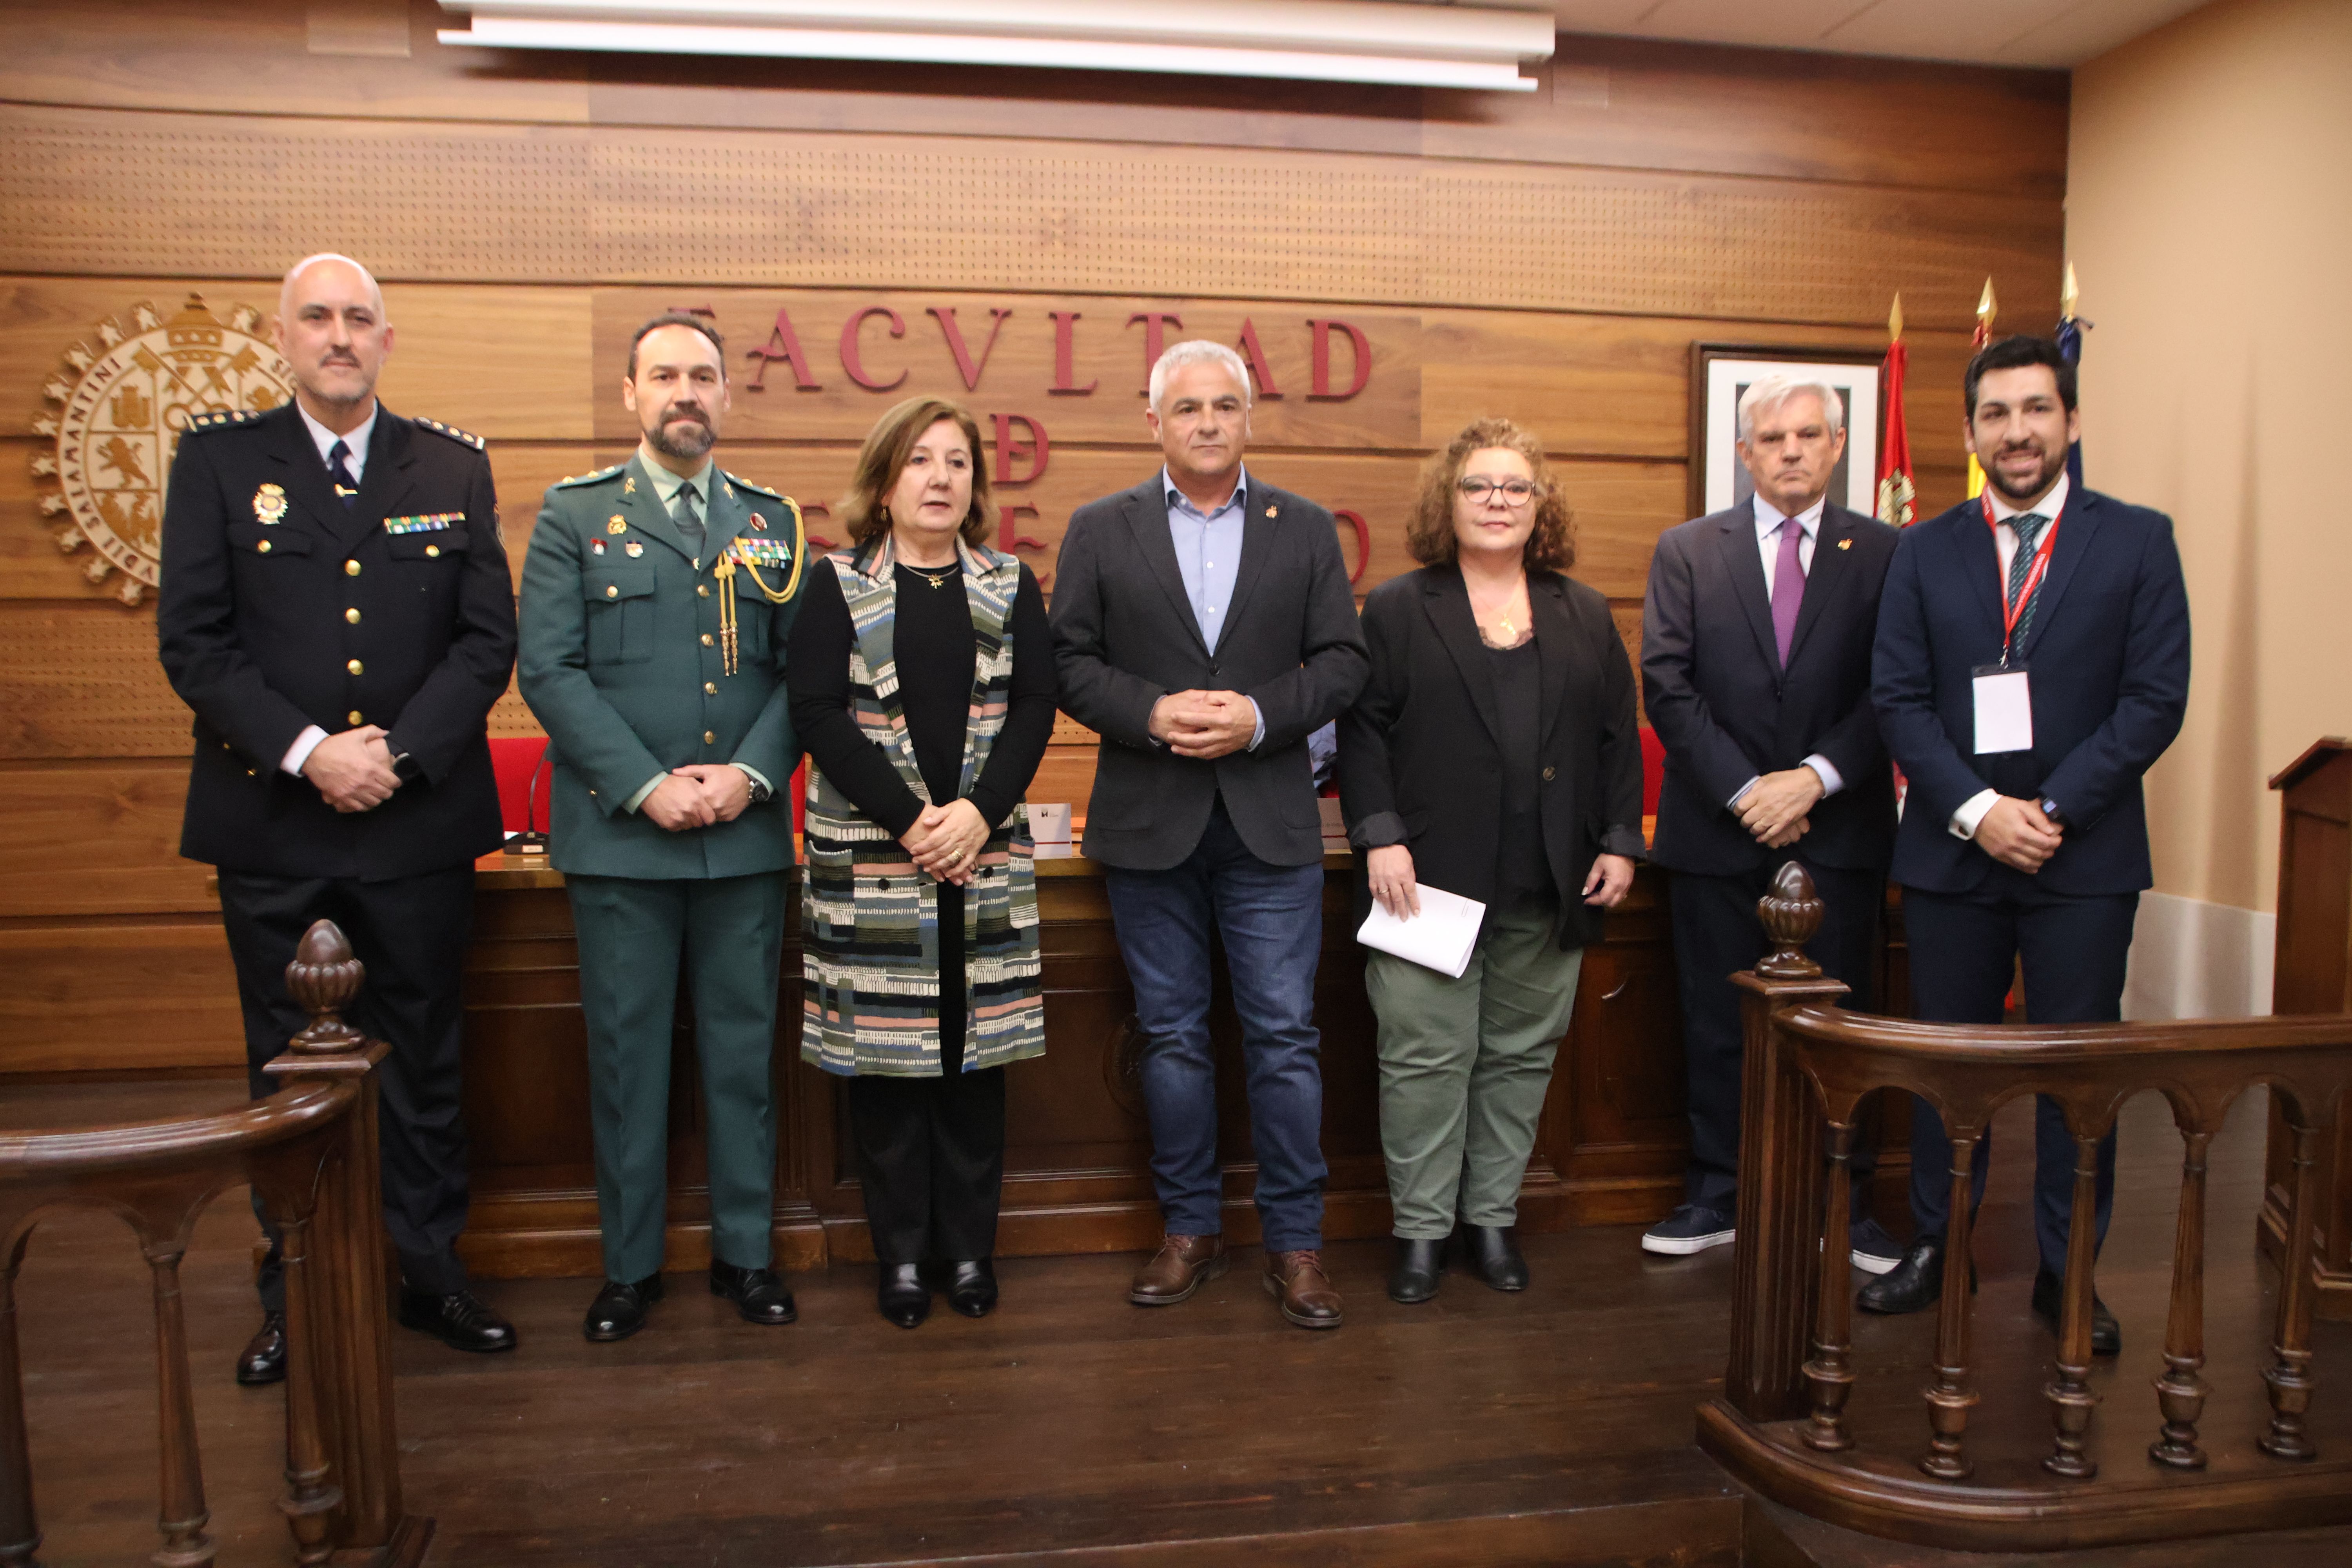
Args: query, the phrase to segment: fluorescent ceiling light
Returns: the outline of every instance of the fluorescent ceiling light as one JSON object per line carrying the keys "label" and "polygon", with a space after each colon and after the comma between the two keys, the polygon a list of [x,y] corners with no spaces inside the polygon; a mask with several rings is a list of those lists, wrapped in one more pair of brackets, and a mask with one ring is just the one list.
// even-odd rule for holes
{"label": "fluorescent ceiling light", "polygon": [[1221,75],[1522,91],[1537,84],[1518,73],[1522,62],[1548,59],[1553,49],[1553,23],[1548,12],[1372,0],[442,0],[444,10],[470,14],[470,28],[440,30],[441,42],[478,47],[891,61]]}

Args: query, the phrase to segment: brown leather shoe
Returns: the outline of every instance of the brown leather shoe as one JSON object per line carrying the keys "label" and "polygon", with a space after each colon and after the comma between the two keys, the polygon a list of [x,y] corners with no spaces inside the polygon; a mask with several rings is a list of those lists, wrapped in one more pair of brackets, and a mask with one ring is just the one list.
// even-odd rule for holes
{"label": "brown leather shoe", "polygon": [[1188,1300],[1202,1283],[1222,1276],[1229,1266],[1222,1236],[1189,1236],[1168,1234],[1158,1251],[1138,1270],[1131,1284],[1129,1301],[1139,1306],[1172,1305]]}
{"label": "brown leather shoe", "polygon": [[1342,1323],[1341,1299],[1327,1277],[1318,1249],[1267,1253],[1263,1282],[1268,1293],[1278,1298],[1283,1317],[1293,1325],[1310,1330],[1335,1329]]}

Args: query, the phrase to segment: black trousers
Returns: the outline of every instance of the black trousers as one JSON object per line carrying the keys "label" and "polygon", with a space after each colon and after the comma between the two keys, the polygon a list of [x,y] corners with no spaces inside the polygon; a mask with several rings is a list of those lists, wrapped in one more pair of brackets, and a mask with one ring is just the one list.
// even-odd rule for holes
{"label": "black trousers", "polygon": [[[372,882],[343,879],[299,879],[222,870],[218,877],[225,925],[236,973],[247,1039],[250,1092],[260,1099],[280,1087],[260,1071],[310,1020],[286,992],[285,971],[303,933],[318,919],[331,919],[343,931],[367,973],[347,1021],[392,1047],[378,1071],[383,1215],[405,1280],[412,1288],[439,1295],[465,1289],[466,1274],[455,1248],[467,1219],[468,1190],[461,1095],[461,978],[473,915],[474,868],[468,864],[420,876]],[[275,1235],[258,1282],[265,1310],[284,1310],[282,1271]]]}
{"label": "black trousers", "polygon": [[916,1264],[929,1259],[973,1262],[994,1253],[1004,1152],[1005,1076],[1003,1068],[962,1071],[966,1005],[961,888],[941,883],[939,902],[940,970],[940,1009],[942,1075],[938,1078],[853,1077],[846,1086],[853,1137],[876,1256],[885,1265]]}
{"label": "black trousers", "polygon": [[[2097,1023],[2117,1021],[2138,894],[2076,898],[2042,892],[2024,875],[2002,869],[1992,890],[1957,897],[1906,888],[1904,900],[1916,1016],[1930,1022],[1999,1024],[2015,965],[2022,964],[2026,1019],[2034,1024]],[[2055,1102],[2037,1096],[2034,1223],[2041,1266],[2063,1278],[2071,1224],[2074,1145]],[[1918,1236],[1942,1237],[1948,1230],[1951,1146],[1937,1110],[1916,1096],[1911,1139],[1913,1171],[1911,1201]],[[2103,1244],[2112,1213],[2117,1139],[2111,1128],[2096,1148],[2095,1242]],[[1989,1127],[1979,1141],[1971,1169],[1971,1219],[1986,1191],[1990,1152]]]}
{"label": "black trousers", "polygon": [[[1743,1043],[1739,991],[1728,982],[1732,973],[1753,968],[1770,950],[1756,909],[1782,865],[1794,858],[1809,872],[1826,910],[1822,927],[1807,950],[1830,976],[1851,988],[1843,1005],[1861,1012],[1874,1009],[1877,943],[1885,893],[1883,873],[1821,866],[1796,853],[1780,852],[1752,871],[1725,877],[1675,872],[1670,879],[1671,922],[1685,1049],[1691,1153],[1686,1176],[1686,1202],[1728,1214],[1736,1211],[1742,1092]],[[1875,1144],[1864,1142],[1854,1151],[1851,1168],[1857,1188],[1875,1170]]]}

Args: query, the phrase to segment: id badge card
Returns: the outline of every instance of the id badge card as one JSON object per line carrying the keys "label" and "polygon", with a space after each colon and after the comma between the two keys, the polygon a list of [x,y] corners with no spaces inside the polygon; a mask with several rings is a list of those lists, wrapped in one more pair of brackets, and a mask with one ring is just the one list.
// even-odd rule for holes
{"label": "id badge card", "polygon": [[2031,751],[2033,743],[2029,674],[2024,665],[1980,665],[1972,671],[1975,752],[1979,755]]}

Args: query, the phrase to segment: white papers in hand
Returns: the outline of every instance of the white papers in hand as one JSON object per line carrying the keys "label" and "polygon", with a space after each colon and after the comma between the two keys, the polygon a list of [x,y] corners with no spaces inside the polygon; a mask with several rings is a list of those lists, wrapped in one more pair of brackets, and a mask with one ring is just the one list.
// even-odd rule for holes
{"label": "white papers in hand", "polygon": [[1376,901],[1358,935],[1359,942],[1458,979],[1464,973],[1479,931],[1486,904],[1422,883],[1417,889],[1422,912],[1407,920],[1397,920]]}

